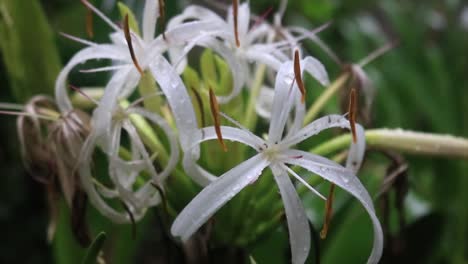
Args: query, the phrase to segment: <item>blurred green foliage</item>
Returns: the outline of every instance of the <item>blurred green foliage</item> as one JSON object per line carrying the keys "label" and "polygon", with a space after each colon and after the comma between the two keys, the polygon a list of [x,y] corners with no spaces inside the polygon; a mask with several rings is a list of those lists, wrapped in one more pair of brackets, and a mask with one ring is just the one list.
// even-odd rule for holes
{"label": "blurred green foliage", "polygon": [[[327,21],[334,22],[320,36],[344,62],[356,62],[378,47],[390,41],[399,40],[398,46],[365,68],[374,82],[377,91],[374,106],[372,127],[394,127],[468,137],[468,120],[465,115],[468,110],[468,28],[461,23],[462,8],[467,8],[468,4],[457,0],[443,0],[413,1],[396,0],[374,1],[368,0],[350,1],[301,0],[290,1],[284,21],[284,25],[300,25],[311,29]],[[393,206],[391,211],[390,228],[392,234],[403,243],[399,249],[387,248],[382,263],[468,263],[468,210],[466,204],[468,200],[468,162],[448,159],[404,156],[409,165],[408,182],[410,193],[406,200],[406,226],[398,226],[394,216],[400,212]],[[55,77],[61,62],[66,62],[81,46],[57,36],[60,31],[85,38],[84,9],[78,1],[55,0],[42,2],[27,0],[0,0],[0,45],[2,49],[0,71],[1,90],[0,101],[23,102],[36,93],[51,94]],[[45,239],[47,219],[45,196],[39,184],[35,183],[20,169],[14,136],[14,124],[10,117],[0,117],[2,121],[0,152],[0,168],[3,176],[0,191],[0,225],[8,230],[0,248],[0,263],[10,263],[17,261],[19,251],[24,254],[22,263],[52,263],[52,254],[57,263],[80,263],[84,250],[78,250],[67,224],[69,216],[62,210],[53,254]],[[371,230],[365,214],[361,207],[342,192],[338,192],[334,216],[329,236],[323,241],[315,240],[322,263],[362,263],[367,256],[371,243]],[[144,229],[155,222],[153,213],[137,226],[139,231],[136,240],[130,239],[131,227],[111,225],[91,209],[93,235],[104,229],[109,235],[105,246],[114,245],[116,249],[115,263],[127,263],[142,250],[154,250],[145,243]],[[262,238],[262,244],[251,249],[258,263],[284,263],[287,259],[288,249],[283,228],[278,230],[269,238]],[[372,151],[361,175],[366,186],[375,194],[388,162],[381,154]],[[305,42],[305,48],[324,62],[334,78],[341,68],[313,43]],[[309,215],[318,232],[322,222],[323,204],[309,197],[305,197]],[[256,0],[251,2],[253,10],[261,14],[270,7],[276,8],[278,1]],[[98,43],[107,39],[108,28],[96,18],[94,25]],[[177,11],[176,1],[168,1],[169,15]],[[71,75],[72,82],[83,85],[94,80],[81,80]],[[111,16],[118,20],[118,10],[114,9]],[[376,200],[376,208],[380,208],[380,200]],[[320,186],[326,194],[327,186]],[[312,255],[309,263],[316,263]],[[338,109],[335,102],[330,108]],[[162,245],[159,239],[154,245]]]}

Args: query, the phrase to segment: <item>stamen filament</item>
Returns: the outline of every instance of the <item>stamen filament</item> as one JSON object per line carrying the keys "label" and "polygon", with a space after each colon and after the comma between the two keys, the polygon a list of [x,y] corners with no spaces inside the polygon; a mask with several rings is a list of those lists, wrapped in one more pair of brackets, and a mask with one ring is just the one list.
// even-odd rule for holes
{"label": "stamen filament", "polygon": [[218,140],[221,145],[224,152],[227,152],[227,147],[224,142],[223,139],[221,131],[220,123],[220,119],[219,114],[220,116],[219,105],[215,95],[212,89],[212,88],[209,89],[210,101],[210,105],[213,118],[214,122],[215,130]]}
{"label": "stamen filament", "polygon": [[302,96],[301,97],[301,103],[305,104],[305,100],[306,92],[304,84],[302,80],[301,70],[300,65],[300,61],[299,52],[300,51],[296,50],[294,56],[294,69],[295,79]]}
{"label": "stamen filament", "polygon": [[0,115],[6,115],[21,116],[32,117],[46,120],[53,121],[57,121],[57,119],[55,118],[43,115],[34,114],[25,112],[21,112],[9,111],[0,110]]}
{"label": "stamen filament", "polygon": [[355,143],[357,142],[356,129],[356,115],[357,109],[356,111],[357,103],[356,89],[353,88],[350,93],[349,110],[349,120],[351,128],[353,141]]}
{"label": "stamen filament", "polygon": [[78,93],[87,99],[92,102],[96,105],[100,104],[94,99],[85,93],[79,88],[73,85],[69,85],[70,88],[74,91]]}
{"label": "stamen filament", "polygon": [[324,224],[320,234],[321,239],[325,239],[327,235],[331,220],[332,214],[332,208],[334,195],[335,185],[331,183],[329,195],[326,204],[326,208]]}
{"label": "stamen filament", "polygon": [[124,30],[125,38],[127,42],[132,60],[135,66],[140,74],[143,75],[144,73],[137,60],[136,56],[134,52],[131,36],[130,32],[128,15],[129,14],[125,15],[124,24]]}
{"label": "stamen filament", "polygon": [[239,49],[240,45],[239,35],[238,28],[238,0],[233,0],[233,10],[234,26],[234,30],[236,45]]}

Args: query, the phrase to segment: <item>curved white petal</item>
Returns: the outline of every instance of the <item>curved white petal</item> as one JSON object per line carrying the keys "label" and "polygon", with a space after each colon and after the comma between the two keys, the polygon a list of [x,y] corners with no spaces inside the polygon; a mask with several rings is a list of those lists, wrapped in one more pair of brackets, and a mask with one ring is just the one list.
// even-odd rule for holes
{"label": "curved white petal", "polygon": [[297,101],[296,98],[299,95],[297,86],[293,83],[295,83],[292,61],[288,61],[282,65],[276,77],[275,86],[275,95],[273,100],[272,115],[269,130],[268,137],[268,142],[273,143],[280,141],[282,137],[289,114]]}
{"label": "curved white petal", "polygon": [[196,5],[191,5],[186,7],[182,13],[173,17],[167,24],[167,29],[170,30],[179,25],[182,24],[186,21],[191,20],[210,21],[215,24],[221,25],[226,23],[223,19],[214,12],[204,7]]}
{"label": "curved white petal", "polygon": [[266,49],[266,47],[261,47],[264,45],[260,45],[256,46],[253,46],[245,51],[244,55],[248,62],[255,62],[267,65],[270,68],[276,71],[281,67],[282,62],[277,58],[272,54],[274,54],[272,50]]}
{"label": "curved white petal", "polygon": [[182,211],[175,220],[171,228],[171,232],[174,236],[179,237],[184,241],[188,240],[192,234],[198,230],[213,214],[249,184],[257,180],[264,169],[270,163],[260,154],[255,156],[240,164],[224,174],[201,191]]}
{"label": "curved white petal", "polygon": [[105,88],[104,93],[98,107],[94,110],[92,120],[93,129],[98,136],[105,134],[111,126],[112,117],[114,113],[114,111],[118,105],[118,101],[122,95],[122,90],[128,92],[128,86],[133,86],[134,89],[135,87],[134,83],[129,82],[129,80],[134,81],[133,77],[131,77],[136,75],[136,71],[133,67],[131,68],[127,68],[120,70],[113,74],[110,80],[107,84]]}
{"label": "curved white petal", "polygon": [[350,127],[349,121],[344,117],[340,115],[327,115],[316,120],[301,129],[296,133],[285,139],[282,143],[289,147],[290,146],[297,144],[313,136],[318,134],[324,130],[330,128],[338,127],[345,128],[349,129]]}
{"label": "curved white petal", "polygon": [[321,62],[314,58],[309,56],[307,56],[307,57],[303,59],[301,65],[303,70],[307,72],[313,77],[320,83],[324,86],[326,86],[330,83],[327,71]]}
{"label": "curved white petal", "polygon": [[86,48],[80,51],[76,54],[73,57],[62,70],[59,74],[56,80],[55,87],[55,96],[58,106],[62,112],[66,112],[72,109],[72,106],[68,94],[67,82],[67,78],[71,70],[77,65],[85,62],[89,60],[98,59],[125,60],[127,56],[122,50],[112,45],[99,45]]}
{"label": "curved white petal", "polygon": [[96,143],[97,139],[96,135],[92,132],[87,139],[84,144],[82,150],[80,154],[80,161],[78,164],[79,168],[79,173],[82,185],[89,197],[90,201],[99,212],[116,223],[128,223],[131,221],[129,215],[126,213],[117,211],[106,203],[100,195],[96,189],[91,171],[92,156]]}
{"label": "curved white petal", "polygon": [[286,171],[277,165],[272,164],[270,167],[273,173],[276,182],[280,191],[286,213],[292,257],[292,264],[304,264],[309,254],[310,246],[310,231],[307,217],[303,205]]}
{"label": "curved white petal", "polygon": [[[191,146],[194,139],[193,136],[197,134],[198,126],[194,108],[185,86],[180,77],[167,60],[163,56],[158,56],[149,66],[153,76],[159,85],[165,95],[173,114],[179,133],[182,148],[185,152]],[[194,148],[195,153],[199,151],[198,148]]]}
{"label": "curved white petal", "polygon": [[162,172],[158,173],[161,180],[166,179],[177,165],[180,154],[177,138],[175,136],[174,132],[169,125],[163,118],[158,115],[154,113],[149,112],[141,108],[132,108],[127,111],[130,113],[135,113],[140,115],[146,118],[158,126],[164,131],[167,138],[169,142],[170,148],[170,157],[168,162]]}
{"label": "curved white petal", "polygon": [[256,111],[258,115],[268,120],[271,119],[272,107],[273,106],[274,90],[271,88],[265,87],[261,87],[259,95],[256,101]]}
{"label": "curved white petal", "polygon": [[[367,263],[378,263],[383,251],[383,232],[379,221],[376,215],[372,200],[365,188],[350,169],[346,169],[335,163],[336,168],[328,166],[334,162],[332,162],[321,157],[310,153],[296,150],[289,150],[284,153],[285,157],[284,162],[302,167],[313,173],[318,175],[331,182],[350,193],[352,195],[359,200],[368,213],[371,219],[373,225],[374,237],[373,249]],[[317,165],[317,162],[324,162],[324,166]]]}
{"label": "curved white petal", "polygon": [[[283,146],[289,147],[297,144],[310,137],[318,134],[324,130],[330,128],[338,127],[347,129],[351,131],[351,127],[349,121],[344,117],[340,115],[329,115],[324,117],[323,117],[316,120],[301,129],[294,134],[292,134],[286,138],[280,143],[285,145]],[[351,142],[350,150],[348,156],[346,167],[352,169],[356,174],[359,169],[362,163],[364,157],[365,151],[365,136],[364,129],[358,124],[356,124],[357,142]]]}
{"label": "curved white petal", "polygon": [[143,34],[143,38],[146,43],[148,43],[153,40],[157,23],[157,20],[160,15],[159,12],[159,1],[155,0],[146,0],[144,9],[143,14],[142,28]]}
{"label": "curved white petal", "polygon": [[232,92],[226,96],[217,96],[219,103],[223,104],[227,103],[234,98],[239,95],[246,81],[247,75],[246,77],[245,71],[248,69],[243,69],[239,60],[232,50],[227,47],[219,41],[215,40],[201,40],[198,45],[205,47],[210,48],[220,55],[228,64],[232,74],[234,83]]}
{"label": "curved white petal", "polygon": [[351,145],[349,151],[346,163],[346,168],[347,168],[351,169],[356,175],[360,168],[365,154],[366,144],[365,133],[363,127],[358,124],[356,124],[356,136],[357,142],[355,143],[351,140]]}
{"label": "curved white petal", "polygon": [[[212,174],[205,170],[201,167],[196,164],[196,160],[199,159],[198,155],[193,155],[193,153],[188,153],[186,152],[183,159],[183,165],[185,170],[190,177],[201,186],[205,186],[209,184],[218,178],[218,177]],[[264,148],[264,141],[250,132],[246,130],[229,127],[225,126],[221,126],[221,132],[223,136],[223,139],[228,140],[239,142],[247,145],[255,149],[259,152]],[[217,135],[214,127],[203,128],[200,132],[202,136],[195,138],[201,138],[198,140],[194,140],[193,145],[198,147],[201,143],[209,140],[213,140],[217,139]]]}

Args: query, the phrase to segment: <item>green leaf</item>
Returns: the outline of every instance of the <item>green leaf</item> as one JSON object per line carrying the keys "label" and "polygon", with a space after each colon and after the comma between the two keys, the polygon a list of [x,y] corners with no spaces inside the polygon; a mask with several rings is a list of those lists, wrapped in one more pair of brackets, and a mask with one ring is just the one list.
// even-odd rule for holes
{"label": "green leaf", "polygon": [[123,3],[119,1],[117,4],[122,19],[124,19],[127,14],[128,16],[129,26],[132,31],[138,35],[140,35],[140,33],[138,23],[133,12],[128,6]]}
{"label": "green leaf", "polygon": [[32,96],[39,93],[48,94],[52,94],[54,89],[55,81],[61,66],[57,49],[52,32],[42,8],[37,0],[4,0],[0,2],[0,46],[2,55],[9,79],[11,92],[18,101],[24,102]]}
{"label": "green leaf", "polygon": [[96,237],[89,248],[88,249],[86,254],[82,262],[82,264],[95,264],[98,256],[103,246],[106,239],[106,235],[103,231],[96,236]]}

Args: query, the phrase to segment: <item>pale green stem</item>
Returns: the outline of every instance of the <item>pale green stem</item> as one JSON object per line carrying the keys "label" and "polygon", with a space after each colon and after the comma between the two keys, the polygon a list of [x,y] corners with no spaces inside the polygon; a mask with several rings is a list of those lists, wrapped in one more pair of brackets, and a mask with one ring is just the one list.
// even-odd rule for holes
{"label": "pale green stem", "polygon": [[312,106],[309,109],[304,119],[304,125],[308,124],[314,120],[323,108],[328,101],[332,98],[332,96],[336,94],[348,79],[349,75],[350,74],[347,73],[343,74],[337,79],[327,88],[324,91],[316,100]]}
{"label": "pale green stem", "polygon": [[247,108],[245,113],[245,117],[244,124],[246,128],[250,130],[254,129],[258,118],[255,109],[257,100],[263,83],[264,77],[266,70],[266,66],[264,65],[260,65],[257,69],[252,87],[250,87],[250,94],[248,103]]}
{"label": "pale green stem", "polygon": [[[375,129],[371,130],[367,130],[365,134],[367,147],[399,151],[400,152],[420,155],[439,156],[444,156],[457,158],[468,159],[468,139],[447,135],[443,135],[409,131],[398,129]],[[310,151],[320,155],[326,155],[349,147],[351,136],[349,133],[335,138],[316,147]]]}

